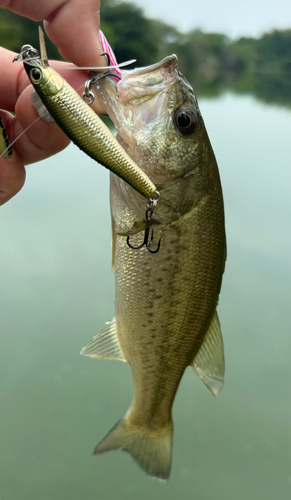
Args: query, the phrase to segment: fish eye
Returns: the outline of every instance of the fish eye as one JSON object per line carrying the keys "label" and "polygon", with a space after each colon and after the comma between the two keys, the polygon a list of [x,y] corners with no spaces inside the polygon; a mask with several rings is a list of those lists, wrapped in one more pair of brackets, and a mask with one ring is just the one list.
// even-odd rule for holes
{"label": "fish eye", "polygon": [[198,124],[198,120],[196,112],[187,109],[179,108],[176,112],[174,117],[175,121],[176,128],[178,128],[178,131],[183,135],[189,135],[194,133]]}
{"label": "fish eye", "polygon": [[42,76],[42,71],[38,68],[33,68],[30,73],[31,80],[35,83],[37,83],[41,80]]}
{"label": "fish eye", "polygon": [[180,128],[183,129],[188,128],[191,124],[191,119],[189,115],[185,113],[179,113],[179,115],[177,117],[177,122]]}

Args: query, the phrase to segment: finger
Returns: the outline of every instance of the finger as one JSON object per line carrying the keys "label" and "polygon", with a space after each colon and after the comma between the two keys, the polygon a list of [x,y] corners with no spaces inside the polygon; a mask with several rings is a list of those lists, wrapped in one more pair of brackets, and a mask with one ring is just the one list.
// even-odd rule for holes
{"label": "finger", "polygon": [[5,74],[5,78],[0,78],[0,108],[4,108],[7,110],[14,112],[16,102],[19,96],[25,87],[29,85],[29,81],[27,77],[24,69],[23,64],[17,63],[12,62],[16,55],[14,52],[7,50],[3,48],[0,48],[0,62],[1,68],[6,69],[2,72]]}
{"label": "finger", "polygon": [[[23,187],[25,180],[25,170],[22,162],[18,155],[10,148],[0,159],[0,205],[2,205],[14,196]],[[8,136],[6,131],[6,127],[11,119],[12,117],[7,113],[2,111],[0,121],[0,156],[9,145]]]}
{"label": "finger", "polygon": [[85,4],[77,0],[72,0],[63,4],[57,15],[46,18],[44,25],[46,31],[49,37],[58,48],[63,57],[78,66],[102,66],[106,65],[106,59],[102,55],[102,49],[99,36],[100,20],[100,0],[87,0]]}
{"label": "finger", "polygon": [[[5,68],[5,78],[0,78],[0,108],[3,108],[9,111],[15,112],[15,105],[20,95],[23,91],[30,83],[22,63],[18,62],[12,63],[13,60],[17,53],[1,48],[0,49],[0,62],[1,68]],[[78,89],[81,94],[84,90],[84,85],[86,80],[88,80],[88,72],[80,70],[61,69],[59,72],[68,82],[74,89]],[[97,95],[96,97],[96,103],[94,103],[94,109],[97,113],[101,113],[105,112]],[[69,69],[72,65],[58,61],[51,61],[50,64],[55,67],[67,65]]]}
{"label": "finger", "polygon": [[[68,145],[70,141],[56,123],[48,123],[39,118],[38,114],[32,104],[31,99],[32,86],[29,86],[23,91],[16,104],[15,110],[16,115],[10,123],[8,132],[10,141],[19,138],[14,145],[14,149],[23,161],[24,165],[42,160],[64,149]],[[20,136],[21,133],[28,128],[24,135]],[[31,126],[31,124],[37,120],[38,121]]]}
{"label": "finger", "polygon": [[80,2],[80,0],[28,0],[30,1],[16,0],[9,2],[6,0],[0,0],[0,6],[8,6],[10,10],[18,14],[29,18],[36,21],[40,21],[45,20],[45,28],[48,35],[54,44],[58,46],[61,54],[68,60],[79,66],[94,66],[106,64],[105,59],[99,57],[102,52],[100,41],[98,34],[100,23],[100,0],[86,0],[86,2]]}
{"label": "finger", "polygon": [[[40,118],[31,101],[32,85],[28,85],[23,91],[16,102],[14,110],[16,115],[7,125],[7,132],[9,136],[10,142],[16,140],[13,146],[14,149],[21,159],[24,165],[42,160],[64,149],[70,142],[68,138],[56,123],[48,123]],[[73,84],[79,88],[79,93],[82,93],[84,89],[84,72],[63,70],[64,74],[66,72],[72,75]],[[94,103],[94,110],[98,112],[102,112],[102,108],[97,98]],[[21,135],[25,129],[25,134]]]}
{"label": "finger", "polygon": [[[23,91],[30,83],[22,63],[18,62],[12,63],[16,53],[2,48],[0,48],[0,64],[2,68],[5,68],[5,78],[0,78],[0,107],[9,111],[15,112],[16,103]],[[84,90],[85,81],[89,79],[88,72],[80,70],[60,69],[59,73],[67,80],[69,84],[81,94]],[[96,97],[93,108],[97,113],[104,113],[104,109],[97,94]],[[51,61],[50,64],[55,67],[67,65],[68,67],[72,67],[72,65],[57,61]],[[33,106],[30,102],[28,106]]]}

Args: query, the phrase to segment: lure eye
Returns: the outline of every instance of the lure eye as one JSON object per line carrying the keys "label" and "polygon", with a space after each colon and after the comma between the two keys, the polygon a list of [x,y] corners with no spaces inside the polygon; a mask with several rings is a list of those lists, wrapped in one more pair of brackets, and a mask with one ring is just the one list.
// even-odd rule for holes
{"label": "lure eye", "polygon": [[175,123],[176,127],[181,134],[184,135],[190,135],[194,133],[198,124],[198,120],[196,112],[188,109],[185,109],[181,108],[176,111],[175,116]]}
{"label": "lure eye", "polygon": [[38,68],[33,68],[30,73],[31,80],[35,83],[37,83],[41,80],[42,76],[42,71]]}

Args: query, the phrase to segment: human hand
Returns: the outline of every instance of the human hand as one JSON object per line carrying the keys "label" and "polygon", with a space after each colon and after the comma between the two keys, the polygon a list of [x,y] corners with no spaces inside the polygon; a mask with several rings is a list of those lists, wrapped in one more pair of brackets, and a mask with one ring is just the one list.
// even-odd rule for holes
{"label": "human hand", "polygon": [[[52,42],[57,45],[61,54],[67,59],[80,66],[106,66],[108,60],[99,54],[103,52],[99,37],[100,17],[100,0],[87,0],[85,5],[82,0],[25,0],[14,0],[11,10],[16,13],[36,21],[44,20],[45,29]],[[56,124],[48,124],[39,119],[12,147],[13,151],[12,155],[0,158],[0,205],[12,198],[23,186],[25,179],[25,172],[24,165],[44,159],[64,149],[68,145],[69,140]],[[5,130],[0,126],[0,143],[4,133],[4,143],[7,142],[6,133],[11,142],[38,117],[30,98],[32,88],[21,63],[12,63],[15,54],[0,47],[0,61],[4,76],[0,81],[0,100],[1,116]],[[81,71],[60,70],[60,72],[74,88],[79,89],[88,78],[88,73]],[[94,103],[94,110],[99,113],[103,112],[101,104],[97,97]],[[9,7],[9,0],[0,0],[0,7]],[[8,111],[16,113],[15,117]]]}

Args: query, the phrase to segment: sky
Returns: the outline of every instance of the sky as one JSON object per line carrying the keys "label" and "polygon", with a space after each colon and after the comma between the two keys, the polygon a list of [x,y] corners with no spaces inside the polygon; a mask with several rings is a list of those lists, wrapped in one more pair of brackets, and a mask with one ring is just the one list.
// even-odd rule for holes
{"label": "sky", "polygon": [[161,19],[167,23],[175,26],[182,32],[188,31],[194,28],[200,28],[204,31],[209,32],[219,32],[227,34],[231,38],[237,38],[241,36],[259,36],[264,32],[277,28],[282,29],[291,28],[291,4],[290,0],[205,0],[197,2],[194,0],[130,0],[135,4],[143,8],[147,17],[157,18]]}

